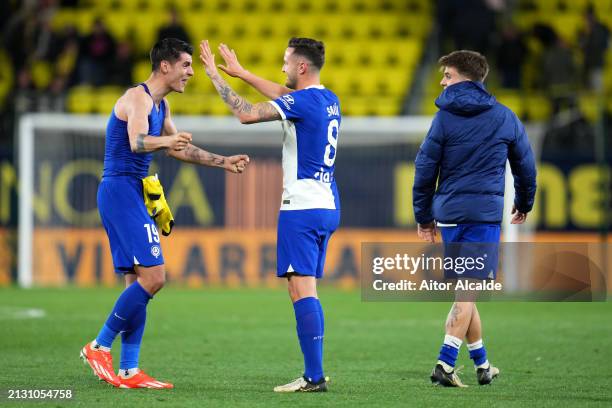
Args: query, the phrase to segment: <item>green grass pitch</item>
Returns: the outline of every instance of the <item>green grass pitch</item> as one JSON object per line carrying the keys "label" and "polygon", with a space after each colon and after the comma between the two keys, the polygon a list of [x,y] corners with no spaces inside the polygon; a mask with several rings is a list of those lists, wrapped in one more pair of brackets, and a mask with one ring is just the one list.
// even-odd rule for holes
{"label": "green grass pitch", "polygon": [[[172,391],[115,389],[98,381],[78,357],[79,348],[94,337],[121,289],[0,289],[0,389],[3,393],[0,406],[7,406],[6,389],[74,389],[74,401],[37,402],[31,406],[179,407],[334,406],[513,407],[612,406],[612,303],[482,303],[479,309],[484,322],[484,338],[491,361],[501,369],[501,376],[492,386],[478,387],[466,347],[462,348],[458,365],[466,365],[461,377],[470,387],[466,389],[445,389],[430,385],[428,377],[443,338],[443,323],[450,304],[442,303],[362,303],[359,292],[324,288],[319,293],[326,315],[325,350],[325,370],[331,381],[329,393],[280,395],[272,392],[273,386],[292,380],[301,374],[302,362],[297,341],[292,307],[285,291],[266,289],[225,290],[221,289],[192,290],[169,287],[164,289],[150,304],[140,366],[153,376],[173,382],[176,388]],[[40,308],[46,313],[42,318],[19,318],[19,308]],[[114,351],[116,368],[120,346],[117,340]]]}

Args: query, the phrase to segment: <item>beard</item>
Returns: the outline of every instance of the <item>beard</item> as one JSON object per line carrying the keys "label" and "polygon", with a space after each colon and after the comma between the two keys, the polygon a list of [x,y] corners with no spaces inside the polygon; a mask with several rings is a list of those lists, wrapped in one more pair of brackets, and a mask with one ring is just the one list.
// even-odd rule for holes
{"label": "beard", "polygon": [[296,81],[288,77],[286,81],[285,86],[291,89],[295,89],[296,85]]}

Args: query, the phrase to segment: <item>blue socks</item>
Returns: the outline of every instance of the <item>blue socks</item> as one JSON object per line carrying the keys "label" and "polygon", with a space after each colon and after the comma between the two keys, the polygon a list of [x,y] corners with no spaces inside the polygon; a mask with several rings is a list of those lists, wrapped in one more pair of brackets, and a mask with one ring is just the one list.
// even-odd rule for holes
{"label": "blue socks", "polygon": [[[446,335],[438,359],[438,361],[442,362],[451,367],[455,366],[457,358],[462,342],[460,339],[450,335]],[[473,343],[467,345],[470,357],[474,362],[475,368],[487,368],[489,365],[487,358],[486,350],[481,339]]]}
{"label": "blue socks", "polygon": [[450,335],[445,335],[444,342],[440,350],[438,361],[441,361],[451,367],[455,366],[462,340]]}
{"label": "blue socks", "polygon": [[482,339],[481,339],[473,343],[467,345],[469,351],[470,357],[474,362],[474,365],[478,368],[486,368],[488,365],[486,350],[483,344]]}
{"label": "blue socks", "polygon": [[321,359],[322,359],[323,353],[323,346],[324,326],[324,316],[322,307],[319,300],[317,299],[316,305],[317,304],[320,317],[321,331],[321,341],[319,342]]}
{"label": "blue socks", "polygon": [[101,346],[110,348],[117,334],[122,331],[126,331],[132,327],[137,328],[133,321],[140,316],[143,322],[142,326],[144,331],[144,320],[146,317],[146,312],[143,314],[149,301],[153,297],[136,281],[122,292],[108,318],[97,336],[96,341]]}
{"label": "blue socks", "polygon": [[121,332],[121,337],[122,341],[121,350],[120,369],[125,370],[138,367],[140,348],[144,332],[146,320],[146,308],[134,317],[126,331]]}
{"label": "blue socks", "polygon": [[301,348],[304,358],[305,369],[304,376],[308,381],[316,383],[320,382],[324,377],[322,364],[323,348],[324,321],[322,308],[318,299],[313,297],[308,297],[298,300],[293,304],[297,323],[297,332]]}

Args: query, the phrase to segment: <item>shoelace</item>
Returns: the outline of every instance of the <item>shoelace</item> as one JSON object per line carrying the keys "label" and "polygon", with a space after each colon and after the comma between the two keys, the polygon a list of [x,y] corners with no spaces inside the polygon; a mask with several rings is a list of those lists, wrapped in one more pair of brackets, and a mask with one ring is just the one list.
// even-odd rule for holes
{"label": "shoelace", "polygon": [[460,384],[463,384],[461,380],[458,376],[459,373],[464,369],[464,365],[462,365],[454,369],[453,378],[454,380]]}

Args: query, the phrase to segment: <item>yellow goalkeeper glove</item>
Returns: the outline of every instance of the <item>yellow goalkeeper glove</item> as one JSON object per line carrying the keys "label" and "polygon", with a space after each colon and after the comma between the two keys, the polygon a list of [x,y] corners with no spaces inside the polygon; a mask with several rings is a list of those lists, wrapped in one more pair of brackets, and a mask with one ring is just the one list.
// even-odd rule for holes
{"label": "yellow goalkeeper glove", "polygon": [[142,179],[145,205],[149,214],[155,221],[158,228],[164,236],[170,235],[174,224],[174,219],[171,211],[165,198],[163,188],[156,175]]}

